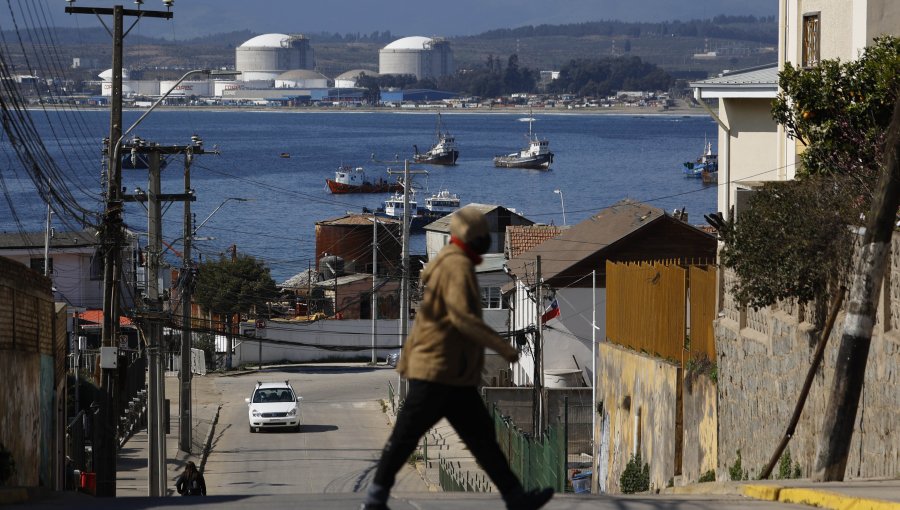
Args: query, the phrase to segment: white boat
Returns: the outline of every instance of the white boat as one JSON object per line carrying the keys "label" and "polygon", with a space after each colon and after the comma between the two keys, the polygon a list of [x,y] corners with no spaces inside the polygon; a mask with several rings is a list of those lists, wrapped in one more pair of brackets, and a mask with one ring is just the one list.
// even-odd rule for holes
{"label": "white boat", "polygon": [[452,213],[459,209],[460,205],[460,199],[458,195],[447,190],[442,190],[425,199],[425,211],[422,211],[423,215],[431,216],[435,219]]}
{"label": "white boat", "polygon": [[510,168],[522,168],[548,170],[553,160],[554,155],[549,149],[549,141],[545,139],[539,139],[534,133],[532,128],[533,118],[528,117],[529,131],[527,136],[529,143],[528,147],[522,149],[518,152],[506,155],[496,156],[493,161],[495,167]]}

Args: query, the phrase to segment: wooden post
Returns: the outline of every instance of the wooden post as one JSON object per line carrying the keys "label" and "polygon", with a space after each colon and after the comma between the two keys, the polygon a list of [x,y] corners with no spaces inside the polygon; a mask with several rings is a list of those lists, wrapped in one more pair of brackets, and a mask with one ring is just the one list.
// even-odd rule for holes
{"label": "wooden post", "polygon": [[826,407],[826,413],[818,443],[813,480],[818,481],[843,481],[865,373],[879,295],[881,288],[900,197],[900,106],[900,97],[898,97],[886,138],[884,166],[868,217],[859,259],[856,266],[849,295],[849,303],[838,353],[831,391]]}

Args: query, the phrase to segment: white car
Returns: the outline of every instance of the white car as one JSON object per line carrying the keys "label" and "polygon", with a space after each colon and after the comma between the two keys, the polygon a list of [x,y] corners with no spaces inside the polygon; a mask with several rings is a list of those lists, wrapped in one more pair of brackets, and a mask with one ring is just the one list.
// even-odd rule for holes
{"label": "white car", "polygon": [[300,430],[300,403],[302,397],[297,395],[289,382],[258,382],[250,397],[244,400],[248,405],[248,417],[250,433],[257,432],[264,428],[287,428],[296,432]]}

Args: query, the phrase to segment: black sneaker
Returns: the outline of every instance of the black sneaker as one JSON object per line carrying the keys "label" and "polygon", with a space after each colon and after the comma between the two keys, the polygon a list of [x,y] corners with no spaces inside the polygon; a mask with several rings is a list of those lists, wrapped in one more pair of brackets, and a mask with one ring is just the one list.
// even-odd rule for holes
{"label": "black sneaker", "polygon": [[379,503],[375,504],[371,503],[362,503],[359,510],[390,510],[386,503]]}
{"label": "black sneaker", "polygon": [[543,489],[535,489],[527,492],[523,492],[513,495],[506,502],[507,510],[536,510],[544,506],[554,495],[554,490],[551,488],[545,488]]}

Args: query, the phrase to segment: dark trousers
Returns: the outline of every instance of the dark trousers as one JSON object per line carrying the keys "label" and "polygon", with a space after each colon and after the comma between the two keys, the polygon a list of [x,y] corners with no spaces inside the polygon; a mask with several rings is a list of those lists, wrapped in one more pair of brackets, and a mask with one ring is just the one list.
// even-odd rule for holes
{"label": "dark trousers", "polygon": [[493,421],[475,387],[460,387],[410,379],[408,395],[399,413],[391,435],[384,448],[374,478],[374,483],[387,489],[393,486],[396,474],[416,448],[421,437],[444,416],[445,416],[504,497],[522,490],[522,486],[510,468],[496,440]]}

